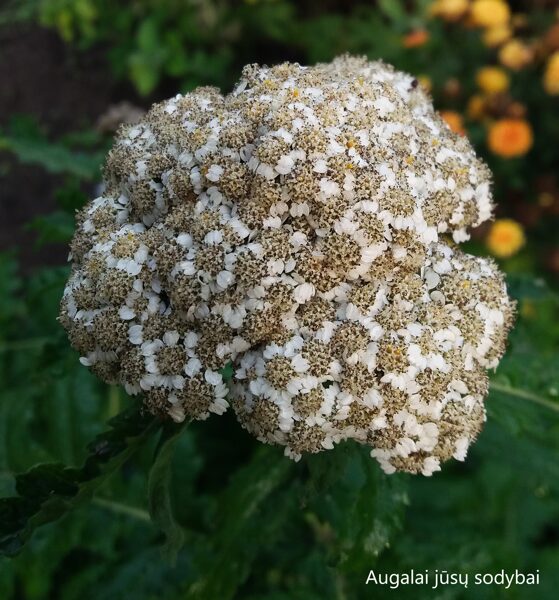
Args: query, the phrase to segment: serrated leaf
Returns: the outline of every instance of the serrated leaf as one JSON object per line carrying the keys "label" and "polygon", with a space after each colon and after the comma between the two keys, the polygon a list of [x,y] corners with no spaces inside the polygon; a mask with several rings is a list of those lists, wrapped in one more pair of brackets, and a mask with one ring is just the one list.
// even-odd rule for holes
{"label": "serrated leaf", "polygon": [[168,424],[164,427],[149,474],[148,483],[148,507],[152,519],[165,535],[166,541],[163,551],[167,558],[174,564],[178,553],[184,543],[185,536],[182,528],[175,518],[173,507],[170,487],[171,481],[171,467],[176,445],[184,429],[186,422],[179,424]]}
{"label": "serrated leaf", "polygon": [[352,447],[348,444],[338,446],[335,452],[325,452],[307,455],[303,458],[304,464],[308,471],[308,476],[305,488],[306,499],[311,498],[316,495],[326,493],[340,478],[347,467],[348,462],[351,460]]}
{"label": "serrated leaf", "polygon": [[232,477],[229,485],[219,501],[217,529],[214,534],[213,550],[211,554],[211,564],[206,565],[201,578],[192,585],[188,592],[188,598],[203,600],[217,598],[224,600],[233,598],[237,590],[247,577],[255,557],[261,549],[272,544],[275,535],[281,534],[284,523],[294,508],[297,486],[287,486],[288,479],[295,471],[294,463],[284,458],[278,449],[262,445],[257,450],[249,463],[240,469]]}
{"label": "serrated leaf", "polygon": [[121,467],[157,427],[158,423],[154,418],[141,414],[140,409],[136,407],[120,414],[109,422],[112,428],[108,431],[99,435],[88,446],[89,454],[80,470],[57,464],[39,465],[16,477],[16,485],[17,497],[0,499],[0,555],[13,556],[19,553],[37,527],[56,520],[91,499],[97,489],[106,481],[109,476]]}
{"label": "serrated leaf", "polygon": [[354,532],[349,539],[349,545],[345,555],[342,559],[341,566],[344,570],[357,571],[360,567],[364,568],[374,560],[390,543],[393,536],[401,526],[405,508],[408,503],[406,491],[406,477],[400,474],[388,476],[381,472],[380,468],[368,455],[361,453],[362,466],[365,480],[357,496],[357,500],[348,519],[356,527]]}
{"label": "serrated leaf", "polygon": [[[323,456],[311,456],[306,459],[310,472],[310,481],[307,487],[315,492],[308,499],[308,521],[318,538],[330,538],[328,546],[331,562],[344,571],[354,572],[374,563],[380,553],[385,549],[400,526],[407,501],[405,476],[399,475],[386,476],[370,456],[367,449],[355,443],[348,443]],[[316,464],[320,465],[319,469],[314,468]]]}

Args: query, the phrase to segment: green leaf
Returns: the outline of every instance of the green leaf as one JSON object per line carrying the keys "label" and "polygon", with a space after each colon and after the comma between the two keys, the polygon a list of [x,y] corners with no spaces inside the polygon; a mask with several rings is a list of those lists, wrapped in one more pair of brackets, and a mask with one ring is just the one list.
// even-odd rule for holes
{"label": "green leaf", "polygon": [[137,53],[130,56],[129,65],[129,74],[130,78],[141,95],[145,96],[152,92],[159,83],[160,75],[160,66],[154,63],[147,54],[142,51],[138,51]]}
{"label": "green leaf", "polygon": [[282,533],[286,522],[296,509],[295,502],[297,486],[288,484],[290,476],[295,472],[295,464],[284,457],[279,449],[266,446],[260,446],[248,464],[236,471],[230,480],[229,486],[221,497],[219,502],[217,527],[213,535],[214,541],[209,563],[202,571],[202,575],[188,591],[188,597],[194,599],[220,598],[222,600],[233,598],[240,585],[244,582],[257,555],[272,544],[276,536]]}
{"label": "green leaf", "polygon": [[86,180],[93,180],[100,177],[100,168],[102,161],[102,153],[88,154],[70,149],[61,144],[52,143],[41,137],[34,137],[0,134],[0,150],[6,150],[14,153],[21,162],[38,164],[49,172],[54,174],[65,173],[75,175]]}
{"label": "green leaf", "polygon": [[166,541],[163,551],[167,558],[174,564],[178,553],[184,543],[184,533],[174,514],[170,489],[172,460],[175,452],[176,445],[184,429],[186,422],[179,424],[165,424],[149,474],[148,483],[148,501],[149,511],[153,521],[165,533]]}
{"label": "green leaf", "polygon": [[406,476],[401,474],[386,476],[369,454],[370,449],[355,443],[345,443],[332,452],[306,457],[310,478],[307,489],[312,493],[307,498],[308,507],[306,518],[317,539],[325,543],[332,563],[337,564],[342,571],[353,573],[369,568],[388,545],[401,526],[404,510],[408,502],[406,491]]}
{"label": "green leaf", "polygon": [[388,547],[395,533],[400,529],[408,499],[406,491],[406,476],[401,474],[388,476],[382,473],[376,462],[371,459],[369,455],[362,452],[361,457],[362,467],[365,479],[352,510],[348,516],[348,525],[347,532],[353,531],[347,538],[345,551],[342,557],[341,567],[352,572],[359,571],[360,566],[363,570],[376,559],[383,550]]}
{"label": "green leaf", "polygon": [[395,25],[402,25],[407,19],[406,9],[403,4],[400,0],[378,0],[378,6],[381,12]]}
{"label": "green leaf", "polygon": [[140,25],[136,36],[139,48],[149,53],[157,52],[161,46],[160,42],[159,25],[156,19],[152,18],[146,18]]}
{"label": "green leaf", "polygon": [[108,422],[113,427],[108,431],[97,436],[88,448],[89,453],[81,469],[70,468],[60,464],[48,464],[35,466],[25,473],[16,476],[16,490],[19,496],[0,499],[0,555],[13,556],[19,553],[28,539],[39,526],[59,519],[70,511],[89,501],[100,486],[127,461],[157,427],[158,423],[153,417],[142,414],[138,406],[122,413]]}
{"label": "green leaf", "polygon": [[38,232],[36,243],[39,247],[49,243],[67,243],[72,237],[75,225],[75,220],[73,216],[67,212],[59,210],[46,215],[37,217],[32,220],[28,227]]}

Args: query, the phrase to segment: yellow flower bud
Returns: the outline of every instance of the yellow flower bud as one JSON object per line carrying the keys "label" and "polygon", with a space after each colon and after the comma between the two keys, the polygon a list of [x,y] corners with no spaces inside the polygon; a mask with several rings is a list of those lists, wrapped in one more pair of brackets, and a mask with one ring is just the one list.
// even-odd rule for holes
{"label": "yellow flower bud", "polygon": [[447,21],[457,21],[465,14],[468,8],[468,0],[436,0],[431,7],[431,15],[438,16]]}
{"label": "yellow flower bud", "polygon": [[510,10],[507,4],[502,0],[475,0],[471,7],[471,17],[474,24],[486,28],[506,25],[509,21],[510,17]]}
{"label": "yellow flower bud", "polygon": [[422,74],[417,77],[417,78],[420,85],[426,92],[431,93],[433,87],[431,78],[427,75]]}
{"label": "yellow flower bud", "polygon": [[543,82],[545,91],[551,95],[559,95],[559,51],[557,51],[551,55],[546,66]]}
{"label": "yellow flower bud", "polygon": [[500,219],[493,223],[486,240],[487,247],[492,254],[500,258],[507,258],[512,256],[518,252],[525,244],[525,237],[523,228],[519,223],[511,219]]}
{"label": "yellow flower bud", "polygon": [[502,44],[512,37],[512,29],[507,25],[502,25],[488,28],[483,32],[482,39],[484,44],[489,47],[492,48],[496,47]]}
{"label": "yellow flower bud", "polygon": [[510,82],[508,74],[501,68],[492,66],[484,67],[478,70],[476,77],[476,82],[479,88],[488,94],[495,94],[503,92],[507,90]]}
{"label": "yellow flower bud", "polygon": [[473,120],[477,120],[481,119],[484,115],[485,107],[485,100],[483,96],[479,94],[475,94],[469,99],[467,107],[467,114],[469,118]]}
{"label": "yellow flower bud", "polygon": [[533,53],[531,49],[524,43],[516,39],[512,39],[505,44],[499,51],[499,59],[502,64],[512,70],[519,70],[525,67],[532,61]]}

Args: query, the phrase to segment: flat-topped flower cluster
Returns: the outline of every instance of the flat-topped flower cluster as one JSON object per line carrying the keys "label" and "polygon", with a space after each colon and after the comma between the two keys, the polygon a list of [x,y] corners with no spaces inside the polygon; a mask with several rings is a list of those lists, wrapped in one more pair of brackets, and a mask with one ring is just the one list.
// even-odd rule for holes
{"label": "flat-topped flower cluster", "polygon": [[[284,445],[290,457],[331,448],[348,437],[373,447],[371,453],[388,473],[399,470],[430,475],[450,456],[462,460],[485,420],[486,369],[498,365],[514,313],[502,277],[492,261],[463,254],[456,244],[468,238],[468,230],[491,217],[490,174],[466,139],[450,132],[415,79],[380,62],[344,56],[331,63],[307,67],[287,63],[273,67],[247,66],[236,89],[226,97],[210,87],[155,105],[139,125],[123,127],[105,165],[105,192],[79,212],[71,253],[74,268],[62,301],[61,320],[83,363],[105,381],[122,384],[130,394],[142,394],[147,410],[179,420],[223,413],[231,403],[241,424],[261,441]],[[221,370],[232,362],[234,377],[225,382]]]}

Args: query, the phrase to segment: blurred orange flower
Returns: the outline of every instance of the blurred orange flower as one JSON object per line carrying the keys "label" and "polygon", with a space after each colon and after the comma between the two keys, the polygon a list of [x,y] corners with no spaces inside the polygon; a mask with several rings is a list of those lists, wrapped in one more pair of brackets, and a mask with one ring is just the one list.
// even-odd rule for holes
{"label": "blurred orange flower", "polygon": [[507,90],[510,82],[508,74],[501,68],[493,66],[489,66],[479,69],[476,75],[476,81],[479,88],[486,93],[491,94],[501,93]]}
{"label": "blurred orange flower", "polygon": [[486,243],[489,250],[493,255],[502,258],[507,258],[512,256],[518,252],[525,244],[525,235],[522,226],[517,222],[511,219],[501,219],[496,221],[492,224],[486,239]]}
{"label": "blurred orange flower", "polygon": [[512,39],[502,46],[499,52],[499,59],[502,64],[512,70],[519,70],[530,64],[533,58],[533,52],[531,48],[522,42],[516,39]]}
{"label": "blurred orange flower", "polygon": [[545,91],[551,95],[559,95],[559,51],[555,51],[550,57],[546,66],[543,82]]}
{"label": "blurred orange flower", "polygon": [[531,126],[526,120],[509,118],[496,121],[490,126],[488,134],[488,146],[493,153],[504,158],[509,158],[521,156],[527,153],[533,145],[533,135]]}
{"label": "blurred orange flower", "polygon": [[465,135],[466,131],[465,130],[462,116],[458,112],[454,111],[447,110],[445,111],[440,111],[440,115],[450,128],[451,130],[460,135]]}
{"label": "blurred orange flower", "polygon": [[507,3],[502,0],[475,0],[471,6],[470,11],[471,20],[474,24],[485,28],[501,26],[507,24],[510,19],[510,10]]}
{"label": "blurred orange flower", "polygon": [[402,45],[406,48],[414,48],[422,46],[428,42],[430,36],[428,31],[424,29],[417,29],[412,31],[405,35],[402,41]]}

